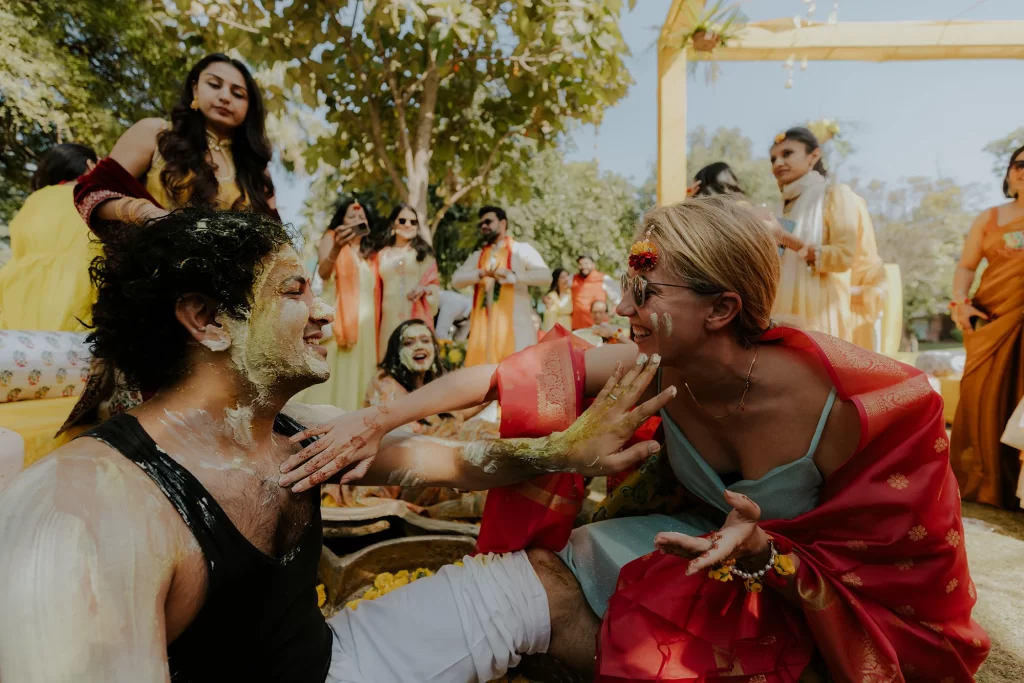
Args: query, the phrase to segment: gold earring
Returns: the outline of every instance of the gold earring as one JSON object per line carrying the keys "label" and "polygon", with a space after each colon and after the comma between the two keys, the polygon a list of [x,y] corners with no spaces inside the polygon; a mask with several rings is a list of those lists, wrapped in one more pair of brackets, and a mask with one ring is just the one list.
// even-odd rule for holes
{"label": "gold earring", "polygon": [[193,110],[198,110],[199,108],[199,104],[197,98],[194,97],[189,107]]}

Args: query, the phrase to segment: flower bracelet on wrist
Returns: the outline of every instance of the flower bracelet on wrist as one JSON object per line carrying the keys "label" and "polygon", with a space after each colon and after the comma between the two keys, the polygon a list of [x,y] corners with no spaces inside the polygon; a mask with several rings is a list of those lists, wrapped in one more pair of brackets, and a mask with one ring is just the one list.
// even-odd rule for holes
{"label": "flower bracelet on wrist", "polygon": [[747,592],[758,593],[763,590],[763,580],[768,578],[769,572],[774,571],[778,577],[792,575],[795,571],[795,567],[787,552],[780,553],[776,545],[775,539],[769,538],[770,557],[764,567],[756,571],[748,572],[738,569],[735,560],[727,560],[709,570],[709,577],[722,582],[731,581],[734,575],[744,580],[744,586]]}

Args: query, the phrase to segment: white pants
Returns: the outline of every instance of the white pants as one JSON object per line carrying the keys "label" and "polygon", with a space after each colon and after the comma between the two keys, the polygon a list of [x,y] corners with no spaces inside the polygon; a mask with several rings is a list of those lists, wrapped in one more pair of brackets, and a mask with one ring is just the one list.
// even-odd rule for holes
{"label": "white pants", "polygon": [[328,622],[334,636],[331,664],[326,683],[486,683],[500,677],[520,662],[520,655],[546,652],[550,639],[550,619],[546,593],[524,552],[464,558],[464,567],[446,566],[433,576],[421,579],[372,601],[361,602],[355,610],[345,609]]}

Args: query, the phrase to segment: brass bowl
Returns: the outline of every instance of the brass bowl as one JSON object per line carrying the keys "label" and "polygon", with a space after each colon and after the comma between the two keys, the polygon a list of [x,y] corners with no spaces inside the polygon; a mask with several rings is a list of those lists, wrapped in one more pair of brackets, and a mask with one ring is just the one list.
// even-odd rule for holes
{"label": "brass bowl", "polygon": [[405,569],[411,571],[418,568],[424,568],[436,571],[446,564],[450,564],[475,551],[475,539],[467,536],[439,535],[428,535],[393,539],[374,544],[341,559],[327,547],[323,548],[319,566],[320,581],[325,585],[327,600],[324,610],[328,617],[339,611],[348,601],[356,598],[372,584],[375,576],[383,572],[395,572]]}

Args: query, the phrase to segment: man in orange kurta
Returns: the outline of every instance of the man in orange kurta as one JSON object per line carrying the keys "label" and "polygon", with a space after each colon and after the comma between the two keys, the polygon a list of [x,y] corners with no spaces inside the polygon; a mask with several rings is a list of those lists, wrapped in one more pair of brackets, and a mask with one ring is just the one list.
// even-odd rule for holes
{"label": "man in orange kurta", "polygon": [[590,327],[594,325],[591,313],[592,304],[596,301],[608,301],[608,296],[605,286],[605,275],[596,270],[594,261],[590,256],[580,255],[577,261],[579,271],[572,279],[571,290],[573,307],[572,318],[572,329],[577,330]]}

